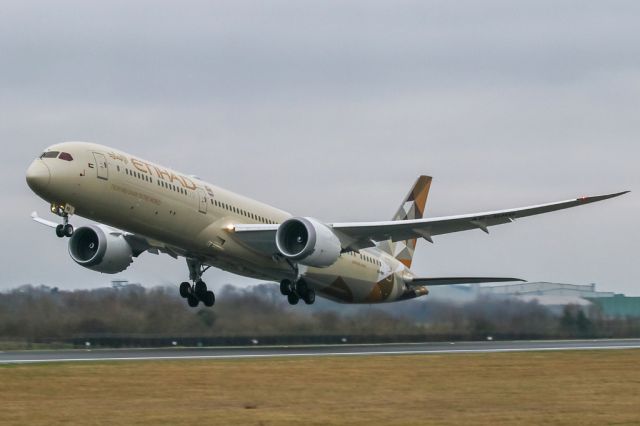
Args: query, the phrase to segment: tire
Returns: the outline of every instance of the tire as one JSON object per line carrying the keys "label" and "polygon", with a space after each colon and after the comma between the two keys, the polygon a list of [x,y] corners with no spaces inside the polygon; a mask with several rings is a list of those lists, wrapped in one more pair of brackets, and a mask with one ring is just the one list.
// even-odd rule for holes
{"label": "tire", "polygon": [[292,293],[292,285],[291,281],[287,280],[282,280],[280,284],[280,291],[282,295],[287,296]]}
{"label": "tire", "polygon": [[73,235],[74,231],[74,227],[70,224],[66,224],[65,226],[64,224],[63,230],[64,236],[69,237],[70,237]]}
{"label": "tire", "polygon": [[300,298],[299,297],[296,293],[292,292],[287,296],[288,302],[291,305],[296,305],[299,301]]}
{"label": "tire", "polygon": [[301,279],[299,280],[298,280],[295,286],[296,294],[297,292],[300,297],[304,297],[305,295],[308,291],[308,286],[306,282],[302,279]]}
{"label": "tire", "polygon": [[304,302],[308,305],[312,305],[315,301],[315,291],[312,289],[308,289],[306,294],[303,298]]}
{"label": "tire", "polygon": [[215,301],[215,296],[213,292],[211,291],[207,291],[204,296],[202,300],[205,305],[205,306],[210,307],[214,305]]}
{"label": "tire", "polygon": [[183,298],[187,298],[188,296],[191,292],[191,287],[190,283],[186,282],[182,282],[180,285],[179,290],[180,296]]}
{"label": "tire", "polygon": [[55,230],[57,237],[62,238],[65,236],[64,229],[64,225],[60,224],[56,226]]}
{"label": "tire", "polygon": [[194,291],[196,296],[201,299],[205,296],[207,292],[207,288],[206,284],[202,280],[198,280],[195,284],[195,288]]}
{"label": "tire", "polygon": [[199,299],[194,295],[190,294],[187,298],[187,301],[189,306],[194,308],[198,306],[199,302]]}

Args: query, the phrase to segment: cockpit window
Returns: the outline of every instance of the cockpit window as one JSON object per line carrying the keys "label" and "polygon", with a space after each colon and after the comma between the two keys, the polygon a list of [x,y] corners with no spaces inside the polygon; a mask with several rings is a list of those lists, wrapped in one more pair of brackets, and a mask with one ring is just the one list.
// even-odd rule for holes
{"label": "cockpit window", "polygon": [[67,161],[73,161],[73,158],[69,153],[63,152],[62,151],[58,157],[59,159]]}
{"label": "cockpit window", "polygon": [[46,151],[48,152],[44,152],[40,157],[41,158],[54,158],[58,157],[59,151]]}

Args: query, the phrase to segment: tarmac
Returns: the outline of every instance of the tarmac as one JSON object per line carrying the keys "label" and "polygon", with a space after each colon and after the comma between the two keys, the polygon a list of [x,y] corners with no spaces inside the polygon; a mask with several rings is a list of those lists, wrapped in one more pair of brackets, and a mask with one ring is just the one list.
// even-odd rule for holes
{"label": "tarmac", "polygon": [[562,340],[439,342],[352,345],[347,343],[340,345],[278,346],[262,346],[258,345],[237,347],[181,347],[133,349],[98,349],[0,351],[0,364],[12,364],[64,362],[111,361],[189,360],[201,360],[288,357],[353,356],[402,355],[520,352],[535,351],[595,350],[640,349],[640,339],[597,339],[595,340]]}

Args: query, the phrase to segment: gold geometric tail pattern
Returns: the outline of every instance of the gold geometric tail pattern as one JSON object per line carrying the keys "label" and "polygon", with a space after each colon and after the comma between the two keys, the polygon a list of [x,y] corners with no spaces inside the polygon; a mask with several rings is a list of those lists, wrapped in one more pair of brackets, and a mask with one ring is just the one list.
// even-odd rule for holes
{"label": "gold geometric tail pattern", "polygon": [[[407,220],[423,218],[426,203],[431,185],[432,177],[423,175],[419,177],[394,216],[391,220]],[[378,247],[383,250],[392,255],[407,267],[410,268],[416,245],[416,239],[395,242],[387,241],[379,243]]]}

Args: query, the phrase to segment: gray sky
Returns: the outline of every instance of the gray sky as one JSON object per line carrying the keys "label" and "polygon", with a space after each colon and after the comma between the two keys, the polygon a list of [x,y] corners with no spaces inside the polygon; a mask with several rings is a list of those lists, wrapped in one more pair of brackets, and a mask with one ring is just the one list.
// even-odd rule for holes
{"label": "gray sky", "polygon": [[[119,277],[151,285],[178,283],[188,276],[185,262],[144,254],[120,276],[104,275],[83,269],[68,258],[66,242],[56,238],[51,230],[29,221],[33,209],[48,217],[46,204],[29,191],[23,177],[29,162],[47,146],[64,140],[84,140],[110,145],[299,214],[332,221],[389,219],[418,174],[435,176],[426,213],[433,216],[512,207],[622,190],[635,191],[619,199],[493,228],[489,237],[479,230],[436,238],[436,244],[419,243],[413,269],[424,276],[501,275],[580,284],[597,282],[599,289],[640,295],[639,263],[640,103],[640,3],[633,1],[507,1],[323,2],[201,1],[163,2],[155,1],[113,1],[3,2],[0,11],[0,140],[5,150],[1,171],[5,208],[1,213],[4,242],[0,289],[42,283],[67,287],[97,287]],[[209,284],[254,282],[214,270],[205,276]]]}

